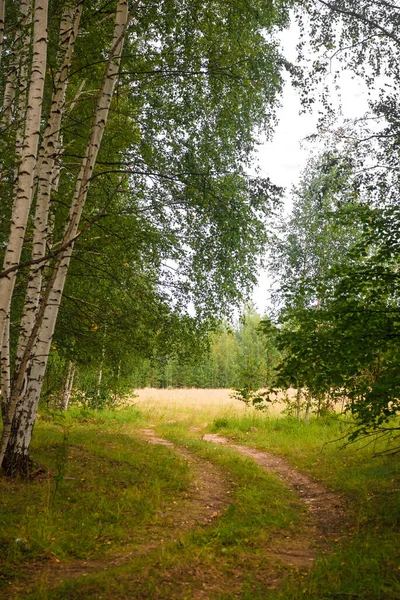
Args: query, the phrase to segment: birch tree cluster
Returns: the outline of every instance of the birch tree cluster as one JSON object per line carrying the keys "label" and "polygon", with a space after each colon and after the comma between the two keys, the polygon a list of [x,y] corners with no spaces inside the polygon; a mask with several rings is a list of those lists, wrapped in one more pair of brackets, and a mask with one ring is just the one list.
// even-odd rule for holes
{"label": "birch tree cluster", "polygon": [[101,360],[104,338],[143,353],[150,344],[178,343],[179,332],[198,331],[244,297],[255,281],[258,256],[266,241],[264,222],[281,193],[269,180],[245,175],[260,131],[271,132],[285,64],[273,35],[287,23],[287,9],[265,0],[229,3],[216,0],[190,2],[114,0],[0,0],[0,165],[2,270],[0,276],[1,408],[3,422],[0,463],[9,476],[29,472],[29,448],[49,355],[54,344],[63,350],[80,347],[96,351]]}
{"label": "birch tree cluster", "polygon": [[333,77],[339,82],[344,69],[368,85],[368,111],[352,119],[344,119],[340,110],[334,107],[325,91],[320,95],[325,104],[320,130],[316,136],[324,150],[310,162],[293,194],[294,205],[292,215],[281,223],[273,249],[271,267],[277,278],[276,296],[280,326],[277,344],[283,354],[277,378],[282,388],[292,385],[301,389],[319,407],[323,401],[328,407],[339,398],[351,416],[353,426],[351,439],[361,436],[383,436],[388,442],[387,453],[399,453],[400,385],[398,367],[400,354],[399,303],[399,244],[398,240],[400,191],[399,164],[399,35],[400,3],[383,0],[372,2],[349,0],[319,0],[304,3],[308,13],[310,39],[318,58],[310,66],[309,81],[313,83],[312,91],[305,89],[306,98],[312,103],[319,83]]}

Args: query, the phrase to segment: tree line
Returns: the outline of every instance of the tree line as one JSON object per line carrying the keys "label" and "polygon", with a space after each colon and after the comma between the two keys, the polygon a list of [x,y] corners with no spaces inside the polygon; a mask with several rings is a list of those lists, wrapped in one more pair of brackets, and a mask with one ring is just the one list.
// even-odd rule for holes
{"label": "tree line", "polygon": [[190,354],[172,352],[169,356],[155,354],[149,358],[132,353],[129,359],[113,367],[113,362],[107,359],[107,347],[103,361],[94,360],[77,363],[68,359],[55,347],[51,353],[47,372],[43,387],[42,398],[49,408],[66,410],[70,401],[79,403],[91,408],[116,407],[122,402],[127,394],[132,396],[133,390],[147,387],[158,388],[208,388],[241,389],[248,385],[254,390],[270,386],[274,383],[275,369],[280,356],[273,337],[267,337],[262,330],[262,319],[252,305],[248,305],[241,316],[230,325],[225,321],[214,331],[208,334],[207,339]]}

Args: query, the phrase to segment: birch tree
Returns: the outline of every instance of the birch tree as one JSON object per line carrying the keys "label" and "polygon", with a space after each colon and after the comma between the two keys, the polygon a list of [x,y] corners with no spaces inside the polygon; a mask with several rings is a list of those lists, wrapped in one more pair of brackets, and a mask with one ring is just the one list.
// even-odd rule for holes
{"label": "birch tree", "polygon": [[0,0],[0,62],[1,62],[3,46],[4,35],[5,17],[5,0]]}
{"label": "birch tree", "polygon": [[[89,188],[91,175],[93,171],[105,126],[117,76],[128,19],[128,3],[124,0],[118,0],[113,38],[102,84],[99,91],[91,132],[76,185],[61,247],[50,277],[43,291],[41,284],[40,264],[43,259],[47,237],[50,193],[54,177],[67,80],[67,75],[83,3],[78,4],[74,12],[68,4],[62,18],[60,35],[62,62],[57,76],[49,122],[44,135],[44,141],[38,156],[38,145],[46,66],[47,26],[47,2],[37,0],[35,4],[33,39],[33,55],[22,154],[17,176],[10,234],[4,262],[4,274],[0,298],[0,331],[4,331],[8,320],[17,267],[19,263],[33,194],[33,180],[38,161],[38,187],[31,273],[23,312],[16,366],[8,398],[3,401],[4,423],[0,454],[0,463],[8,474],[27,471],[28,452],[43,378],[74,241]],[[8,353],[6,333],[2,333],[4,362]],[[38,298],[42,290],[41,302]]]}
{"label": "birch tree", "polygon": [[[86,278],[106,274],[119,283],[119,293],[139,305],[130,321],[134,339],[145,339],[149,322],[159,340],[179,322],[186,328],[189,318],[185,307],[192,302],[200,322],[228,311],[232,302],[240,302],[256,279],[257,254],[266,242],[264,219],[280,192],[269,180],[248,177],[245,172],[261,129],[271,128],[276,100],[282,85],[281,70],[285,65],[271,31],[287,24],[287,11],[263,0],[241,1],[231,6],[221,1],[155,3],[121,0],[108,3],[79,0],[34,0],[32,13],[29,0],[6,4],[5,23],[4,49],[0,70],[2,144],[8,151],[2,153],[0,189],[8,201],[0,207],[3,222],[11,224],[8,232],[1,226],[4,261],[0,281],[1,380],[3,425],[0,463],[9,476],[29,471],[29,447],[49,353],[52,345],[65,287],[73,287],[79,272],[78,301],[85,301]],[[100,296],[107,303],[112,302],[113,292]]]}

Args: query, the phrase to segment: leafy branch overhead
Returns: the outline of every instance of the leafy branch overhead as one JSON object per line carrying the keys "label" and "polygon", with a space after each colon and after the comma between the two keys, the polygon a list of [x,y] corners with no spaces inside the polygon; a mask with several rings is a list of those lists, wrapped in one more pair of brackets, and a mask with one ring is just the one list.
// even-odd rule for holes
{"label": "leafy branch overhead", "polygon": [[[156,3],[121,0],[110,3],[75,0],[22,0],[4,4],[4,36],[1,29],[0,94],[3,100],[0,117],[1,137],[0,185],[2,197],[0,238],[4,255],[0,292],[0,320],[3,433],[0,462],[10,475],[28,471],[31,434],[53,340],[63,340],[66,349],[75,347],[81,331],[93,332],[91,320],[97,321],[102,306],[108,331],[129,339],[138,352],[150,340],[184,339],[188,330],[202,331],[248,293],[255,280],[259,254],[266,242],[264,222],[281,192],[267,180],[251,178],[245,173],[261,131],[271,132],[285,65],[274,32],[288,24],[287,9],[263,2],[168,2]],[[129,333],[115,327],[116,316],[130,314]],[[195,307],[199,324],[186,313],[189,304]]]}

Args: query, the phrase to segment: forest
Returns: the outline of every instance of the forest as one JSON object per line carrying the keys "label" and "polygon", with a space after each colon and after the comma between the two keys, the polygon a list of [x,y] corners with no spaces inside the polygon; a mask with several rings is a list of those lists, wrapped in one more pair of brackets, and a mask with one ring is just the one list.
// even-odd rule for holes
{"label": "forest", "polygon": [[[21,599],[96,598],[255,600],[261,599],[400,598],[399,558],[400,348],[400,242],[396,240],[400,219],[400,70],[400,4],[398,0],[161,0],[0,0],[0,435],[0,597]],[[309,159],[296,184],[285,188],[277,184],[275,174],[259,167],[259,152],[266,140],[273,145],[286,88],[290,85],[300,97],[302,113],[318,115],[315,131],[308,137]],[[343,77],[361,82],[369,108],[350,119],[342,112]],[[271,283],[262,314],[252,298],[262,271]],[[296,60],[288,60],[283,39],[288,30],[297,36]]]}

